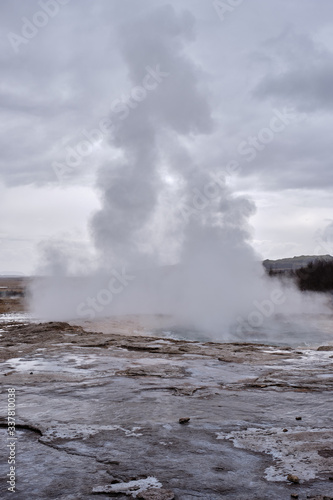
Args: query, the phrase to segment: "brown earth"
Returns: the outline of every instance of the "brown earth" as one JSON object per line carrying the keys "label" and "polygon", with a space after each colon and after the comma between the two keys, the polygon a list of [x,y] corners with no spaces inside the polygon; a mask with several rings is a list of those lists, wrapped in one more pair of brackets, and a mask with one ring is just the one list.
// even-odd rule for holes
{"label": "brown earth", "polygon": [[[0,314],[16,313],[23,312],[27,310],[26,302],[27,288],[31,278],[20,278],[4,277],[0,277]],[[1,294],[5,292],[12,293],[12,297],[3,297]]]}

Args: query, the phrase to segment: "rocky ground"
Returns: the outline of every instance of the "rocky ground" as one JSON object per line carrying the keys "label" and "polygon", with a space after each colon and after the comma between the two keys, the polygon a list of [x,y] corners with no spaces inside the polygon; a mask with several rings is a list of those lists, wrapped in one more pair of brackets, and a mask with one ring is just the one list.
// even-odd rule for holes
{"label": "rocky ground", "polygon": [[[329,344],[314,350],[262,345],[205,343],[156,338],[139,333],[135,336],[117,332],[117,326],[127,324],[118,319],[108,333],[87,332],[81,327],[64,323],[20,324],[10,321],[2,325],[0,341],[2,402],[0,433],[7,444],[7,389],[16,388],[16,492],[14,498],[18,500],[59,498],[65,500],[117,498],[134,498],[150,500],[192,499],[199,498],[210,500],[225,498],[238,500],[333,499],[333,431],[332,427],[333,349]],[[8,449],[3,445],[0,471],[3,479],[8,472]],[[8,497],[7,483],[2,481],[0,498]]]}

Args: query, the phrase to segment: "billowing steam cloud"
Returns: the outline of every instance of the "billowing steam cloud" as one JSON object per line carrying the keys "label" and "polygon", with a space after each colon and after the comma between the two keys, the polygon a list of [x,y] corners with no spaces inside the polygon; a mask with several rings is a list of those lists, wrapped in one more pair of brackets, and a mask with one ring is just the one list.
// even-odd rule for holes
{"label": "billowing steam cloud", "polygon": [[[119,47],[128,71],[128,91],[114,104],[111,116],[110,141],[118,150],[117,158],[102,167],[98,173],[97,186],[101,196],[102,205],[91,221],[91,229],[99,259],[99,269],[83,279],[64,280],[60,275],[33,290],[33,304],[36,315],[51,318],[90,318],[120,313],[170,313],[181,323],[198,327],[223,339],[231,327],[240,337],[244,330],[242,324],[247,321],[255,327],[287,306],[291,308],[297,303],[298,310],[302,311],[297,292],[264,278],[260,260],[249,244],[251,233],[247,222],[256,209],[249,199],[232,195],[219,168],[197,162],[191,153],[191,144],[214,132],[214,122],[202,71],[186,54],[185,47],[195,37],[193,16],[187,12],[177,16],[172,7],[165,6],[119,30]],[[59,269],[59,253],[55,252]]]}
{"label": "billowing steam cloud", "polygon": [[[193,18],[188,12],[178,18],[170,6],[158,10],[150,16],[122,29],[119,35],[119,42],[124,60],[127,64],[130,86],[127,103],[116,103],[115,108],[117,114],[113,130],[113,143],[122,152],[122,160],[106,165],[99,173],[98,185],[102,193],[103,207],[91,222],[96,245],[102,251],[106,264],[117,265],[123,260],[128,265],[152,265],[152,258],[143,247],[155,214],[158,210],[161,197],[167,188],[165,177],[174,173],[184,182],[184,193],[189,191],[187,184],[192,183],[194,187],[207,176],[200,173],[206,166],[194,166],[192,158],[183,153],[177,164],[172,160],[179,154],[181,138],[190,137],[194,140],[196,135],[209,133],[213,126],[209,105],[199,87],[199,69],[183,54],[184,43],[193,37]],[[150,91],[141,92],[143,101],[139,102],[130,96],[140,96],[139,82],[147,81]]]}

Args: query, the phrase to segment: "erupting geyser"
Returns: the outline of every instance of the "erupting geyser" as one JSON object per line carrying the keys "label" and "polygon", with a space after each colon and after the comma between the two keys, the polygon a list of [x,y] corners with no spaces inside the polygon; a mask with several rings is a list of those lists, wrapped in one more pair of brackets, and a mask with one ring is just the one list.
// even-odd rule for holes
{"label": "erupting geyser", "polygon": [[251,233],[248,221],[255,210],[254,203],[245,197],[233,195],[225,179],[226,166],[197,162],[192,145],[207,140],[216,132],[210,104],[210,93],[202,70],[186,53],[187,45],[195,38],[194,19],[188,11],[178,16],[171,6],[164,6],[119,30],[118,40],[121,54],[128,71],[127,89],[120,99],[115,100],[111,111],[109,141],[117,151],[115,158],[102,165],[98,173],[97,184],[101,200],[101,208],[91,219],[91,232],[98,255],[98,265],[95,271],[81,279],[69,279],[70,260],[64,251],[48,250],[48,267],[56,270],[56,276],[34,286],[32,297],[34,315],[51,319],[91,318],[115,314],[136,313],[148,314],[161,313],[175,316],[178,322],[205,330],[207,334],[223,339],[245,334],[247,325],[258,327],[280,312],[308,312],[308,307],[295,289],[267,280],[258,257],[250,245]]}

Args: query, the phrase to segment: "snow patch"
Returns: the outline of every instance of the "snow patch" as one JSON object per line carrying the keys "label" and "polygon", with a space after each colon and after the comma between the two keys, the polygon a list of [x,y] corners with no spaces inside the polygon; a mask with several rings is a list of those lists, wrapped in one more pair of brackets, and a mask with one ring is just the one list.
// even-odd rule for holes
{"label": "snow patch", "polygon": [[136,499],[138,494],[150,488],[161,488],[162,484],[155,478],[151,476],[145,479],[135,480],[127,482],[123,482],[105,486],[100,486],[93,488],[93,493],[124,493],[125,495],[129,495]]}
{"label": "snow patch", "polygon": [[320,455],[320,451],[328,448],[333,449],[333,429],[296,427],[285,432],[280,428],[249,428],[245,430],[235,431],[229,433],[217,432],[217,439],[233,440],[234,447],[272,455],[275,464],[265,469],[265,478],[269,481],[285,481],[288,474],[293,474],[299,477],[301,481],[308,481],[320,477],[320,473],[325,473],[333,467],[333,458],[328,458]]}
{"label": "snow patch", "polygon": [[127,429],[122,427],[118,425],[96,426],[90,425],[67,425],[61,424],[54,428],[48,428],[44,434],[43,432],[43,441],[52,441],[55,439],[82,439],[84,440],[92,436],[104,431],[120,431],[124,432],[126,437],[139,437],[143,435],[137,432],[141,427],[134,427],[131,429]]}

